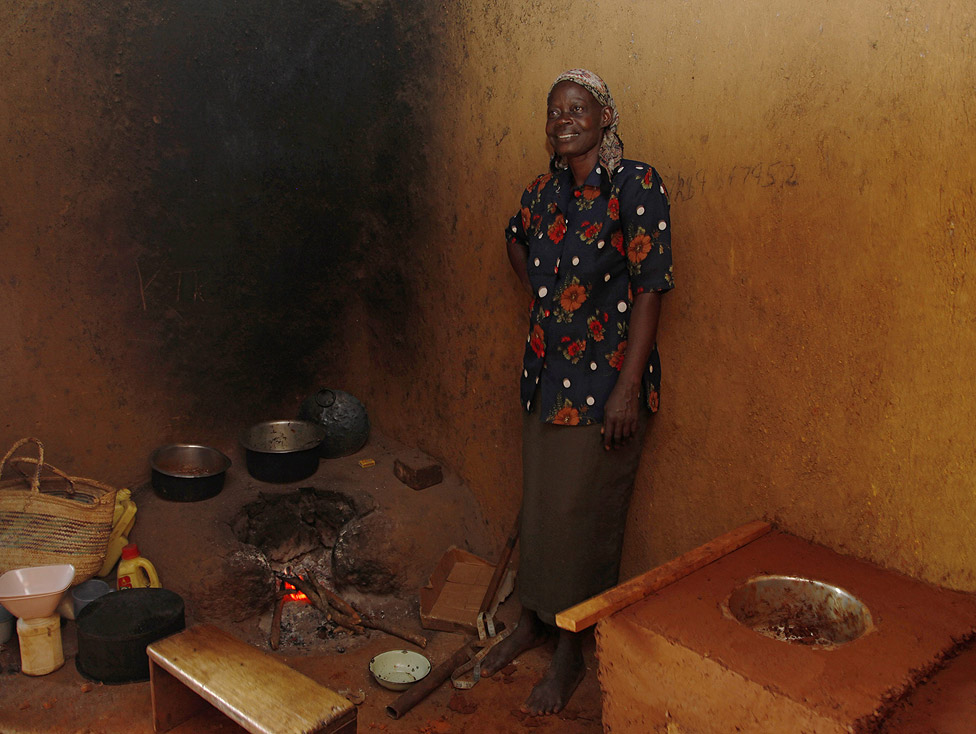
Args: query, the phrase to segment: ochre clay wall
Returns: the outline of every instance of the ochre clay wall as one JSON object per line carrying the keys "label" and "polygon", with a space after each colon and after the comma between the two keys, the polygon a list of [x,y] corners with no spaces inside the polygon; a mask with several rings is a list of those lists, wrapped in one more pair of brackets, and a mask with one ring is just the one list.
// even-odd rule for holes
{"label": "ochre clay wall", "polygon": [[121,483],[145,480],[148,451],[169,440],[208,440],[228,447],[247,421],[286,416],[319,384],[344,388],[365,400],[375,426],[434,454],[470,482],[501,539],[515,515],[519,490],[519,411],[516,388],[527,304],[507,266],[501,233],[522,188],[548,162],[542,130],[545,92],[558,71],[580,64],[602,73],[616,95],[627,154],[653,162],[671,189],[677,290],[666,297],[660,335],[665,385],[636,488],[625,554],[625,574],[640,572],[751,518],[766,517],[799,535],[955,588],[976,590],[974,447],[973,310],[974,102],[976,10],[965,2],[837,3],[601,0],[453,3],[346,0],[289,13],[260,2],[130,3],[122,10],[74,0],[51,4],[15,0],[0,7],[5,62],[0,94],[0,443],[40,434],[59,464]]}
{"label": "ochre clay wall", "polygon": [[465,4],[447,40],[459,67],[441,99],[435,181],[452,202],[437,223],[446,247],[429,280],[444,289],[423,301],[437,360],[416,367],[399,394],[424,396],[409,420],[464,472],[492,508],[514,515],[519,459],[515,380],[524,338],[524,299],[506,265],[501,232],[523,186],[546,166],[542,108],[549,83],[563,68],[582,65],[604,74],[617,98],[626,152],[658,166],[672,193],[676,290],[665,299],[660,335],[665,381],[661,408],[649,437],[630,516],[624,571],[635,574],[753,518],[769,518],[802,537],[950,586],[976,590],[976,548],[971,544],[976,516],[976,455],[970,430],[976,414],[972,270],[974,263],[974,102],[976,9],[964,2],[810,4],[794,2],[598,2]]}

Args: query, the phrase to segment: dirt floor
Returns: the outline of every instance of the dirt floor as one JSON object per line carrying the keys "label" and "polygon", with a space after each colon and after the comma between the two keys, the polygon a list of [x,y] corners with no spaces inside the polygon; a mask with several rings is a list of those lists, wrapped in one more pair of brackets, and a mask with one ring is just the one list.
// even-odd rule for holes
{"label": "dirt floor", "polygon": [[[352,456],[322,462],[316,476],[291,485],[268,485],[250,478],[241,453],[224,447],[235,463],[219,496],[197,503],[165,502],[147,484],[133,489],[139,509],[132,538],[157,567],[165,587],[179,593],[186,603],[186,625],[207,622],[218,626],[357,703],[358,732],[438,734],[513,734],[531,729],[562,734],[592,734],[603,731],[595,646],[591,636],[585,642],[588,673],[567,709],[555,717],[525,717],[518,708],[547,667],[548,648],[527,652],[500,674],[467,690],[454,690],[448,682],[397,721],[385,709],[399,694],[383,689],[369,676],[368,663],[375,654],[390,649],[419,649],[401,640],[378,631],[356,636],[326,623],[322,614],[311,606],[291,602],[283,607],[280,648],[269,649],[273,606],[255,602],[261,591],[253,582],[235,577],[240,568],[232,562],[242,549],[233,529],[241,507],[261,496],[285,494],[304,487],[343,492],[368,511],[368,533],[387,533],[389,537],[366,538],[378,559],[401,555],[390,566],[403,589],[381,594],[343,587],[342,594],[375,615],[429,640],[424,652],[435,666],[470,639],[465,634],[423,630],[419,621],[419,590],[448,546],[456,545],[494,562],[502,541],[490,537],[484,520],[466,487],[445,467],[444,482],[420,491],[411,490],[393,476],[392,466],[395,458],[418,455],[414,450],[374,434],[366,448]],[[43,677],[22,675],[16,636],[0,647],[0,734],[149,734],[153,731],[149,682],[108,685],[88,680],[76,670],[77,625],[65,619],[62,630],[65,666]],[[976,717],[976,650],[968,646],[899,704],[879,731],[889,734],[960,734],[971,731]],[[214,710],[211,715],[177,728],[178,734],[229,734],[228,720]],[[499,609],[497,618],[510,626],[520,612],[513,595]],[[359,461],[372,459],[375,465],[364,468]],[[768,732],[758,721],[754,732]]]}
{"label": "dirt floor", "polygon": [[[156,566],[165,587],[180,593],[186,603],[186,624],[213,623],[357,702],[359,732],[450,734],[536,730],[573,734],[601,732],[600,699],[592,639],[586,642],[588,673],[568,708],[557,717],[525,717],[518,708],[545,669],[548,657],[545,647],[525,654],[501,674],[466,691],[455,691],[448,682],[397,721],[385,710],[398,694],[380,687],[368,673],[369,660],[381,651],[417,647],[377,631],[355,636],[327,625],[318,609],[291,602],[282,610],[281,645],[276,652],[269,648],[272,608],[245,619],[234,619],[236,589],[227,590],[234,569],[226,562],[240,546],[233,537],[232,518],[241,506],[261,494],[287,492],[304,485],[343,491],[360,500],[374,499],[378,513],[396,517],[396,522],[375,526],[391,528],[392,541],[376,540],[387,553],[399,543],[408,543],[403,561],[394,568],[406,585],[402,591],[379,596],[351,588],[342,592],[356,604],[429,640],[424,652],[435,665],[464,644],[467,635],[422,629],[419,621],[417,592],[446,548],[455,544],[494,562],[502,543],[489,539],[486,526],[465,486],[447,469],[442,483],[419,492],[408,488],[392,475],[393,459],[412,451],[374,434],[366,448],[353,456],[323,461],[316,476],[293,485],[266,485],[248,477],[243,456],[227,449],[235,463],[219,496],[197,503],[163,502],[146,485],[133,491],[139,509],[132,539]],[[47,676],[29,677],[20,673],[17,635],[0,648],[0,734],[148,734],[153,731],[149,682],[108,685],[87,680],[76,670],[76,622],[64,620],[62,630],[65,666]],[[226,719],[216,716],[179,728],[181,734],[226,732]],[[499,610],[497,619],[510,624],[518,615],[517,601],[510,597]],[[363,469],[359,460],[372,459],[376,465]]]}

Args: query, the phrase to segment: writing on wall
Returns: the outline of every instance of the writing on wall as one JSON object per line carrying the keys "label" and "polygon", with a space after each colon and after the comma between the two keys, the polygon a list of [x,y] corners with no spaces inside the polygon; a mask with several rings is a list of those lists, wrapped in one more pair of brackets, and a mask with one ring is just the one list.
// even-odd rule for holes
{"label": "writing on wall", "polygon": [[698,168],[690,172],[678,170],[668,183],[670,196],[673,201],[689,201],[705,193],[707,189],[735,189],[741,187],[756,187],[764,189],[782,189],[799,185],[797,167],[795,163],[777,160],[769,162],[762,161],[754,163],[736,164],[724,170],[714,171]]}

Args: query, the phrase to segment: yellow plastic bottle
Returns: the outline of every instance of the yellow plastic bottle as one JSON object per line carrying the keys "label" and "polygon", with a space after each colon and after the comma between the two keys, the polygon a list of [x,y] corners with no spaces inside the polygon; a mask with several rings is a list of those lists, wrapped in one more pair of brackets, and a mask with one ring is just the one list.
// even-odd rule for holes
{"label": "yellow plastic bottle", "polygon": [[122,549],[117,575],[117,588],[121,590],[147,587],[160,588],[161,584],[156,570],[152,563],[140,555],[138,547],[135,543],[131,543]]}

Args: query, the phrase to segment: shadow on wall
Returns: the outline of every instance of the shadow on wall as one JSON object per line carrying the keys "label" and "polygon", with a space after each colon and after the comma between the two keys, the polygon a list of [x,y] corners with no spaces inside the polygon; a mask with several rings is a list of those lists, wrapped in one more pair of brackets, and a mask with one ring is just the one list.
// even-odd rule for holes
{"label": "shadow on wall", "polygon": [[393,333],[404,333],[412,296],[402,270],[404,244],[421,218],[414,188],[425,166],[426,96],[421,72],[436,47],[420,6],[401,11],[393,0],[292,5],[251,0],[233,3],[196,1],[167,4],[146,22],[131,23],[123,57],[127,82],[122,95],[132,119],[153,119],[153,149],[145,151],[152,185],[137,193],[128,227],[142,245],[137,255],[144,311],[159,315],[152,323],[166,371],[195,396],[201,409],[246,391],[254,402],[308,389],[327,362],[343,358],[338,346],[350,336],[343,310],[355,298],[367,302],[372,316]]}

